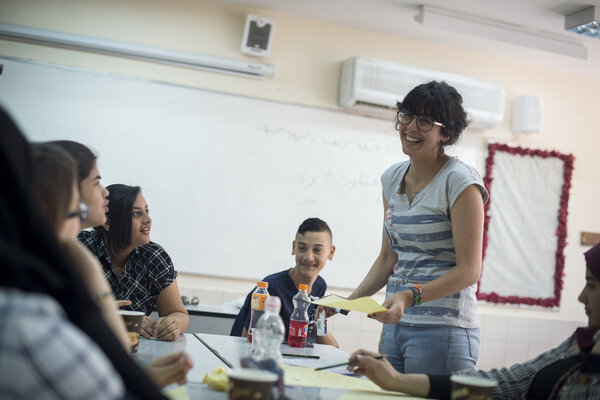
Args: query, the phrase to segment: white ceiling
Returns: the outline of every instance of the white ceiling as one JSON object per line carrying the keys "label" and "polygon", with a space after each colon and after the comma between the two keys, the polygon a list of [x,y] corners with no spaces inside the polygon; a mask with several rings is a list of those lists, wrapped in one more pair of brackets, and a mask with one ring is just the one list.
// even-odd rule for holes
{"label": "white ceiling", "polygon": [[[410,38],[418,40],[517,59],[521,62],[563,70],[594,77],[600,79],[600,39],[580,36],[564,31],[564,17],[592,5],[600,6],[600,0],[423,0],[419,1],[403,0],[219,0],[224,2],[236,4],[255,9],[265,9],[300,17],[320,20],[339,25]],[[415,20],[422,4],[509,24],[517,25],[517,29],[533,30],[568,41],[581,43],[589,50],[585,60],[501,41],[482,38],[475,32],[471,34],[457,33],[437,28],[426,27]],[[277,20],[275,26],[275,36],[277,31]]]}

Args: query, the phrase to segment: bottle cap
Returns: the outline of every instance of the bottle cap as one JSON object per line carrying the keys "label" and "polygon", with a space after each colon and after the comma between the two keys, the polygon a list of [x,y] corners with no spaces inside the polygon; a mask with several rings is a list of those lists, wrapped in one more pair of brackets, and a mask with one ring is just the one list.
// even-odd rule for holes
{"label": "bottle cap", "polygon": [[326,318],[325,314],[325,310],[322,309],[320,313],[319,314],[319,319],[323,318],[324,319]]}
{"label": "bottle cap", "polygon": [[308,285],[304,284],[299,284],[299,290],[306,290],[308,289]]}
{"label": "bottle cap", "polygon": [[257,283],[257,287],[262,288],[268,288],[268,282],[258,281]]}

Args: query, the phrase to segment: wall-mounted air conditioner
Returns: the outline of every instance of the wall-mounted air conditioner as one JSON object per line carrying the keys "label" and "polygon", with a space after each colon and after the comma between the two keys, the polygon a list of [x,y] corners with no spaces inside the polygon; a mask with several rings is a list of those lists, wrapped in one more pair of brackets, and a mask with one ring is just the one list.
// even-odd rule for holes
{"label": "wall-mounted air conditioner", "polygon": [[343,62],[340,81],[339,98],[339,103],[342,107],[349,108],[357,113],[380,118],[393,119],[396,111],[396,100],[401,101],[407,93],[417,85],[428,82],[432,80],[443,81],[456,88],[463,97],[463,105],[471,122],[469,127],[476,129],[489,129],[501,123],[504,114],[505,92],[502,86],[468,77],[437,71],[421,69],[376,59],[361,57],[354,57]]}

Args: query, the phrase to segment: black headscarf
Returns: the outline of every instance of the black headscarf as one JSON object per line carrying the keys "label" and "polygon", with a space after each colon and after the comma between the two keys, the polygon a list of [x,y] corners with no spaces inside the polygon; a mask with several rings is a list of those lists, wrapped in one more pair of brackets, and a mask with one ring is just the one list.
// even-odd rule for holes
{"label": "black headscarf", "polygon": [[[595,345],[594,336],[598,330],[597,328],[581,327],[576,330],[577,343],[581,350],[586,351],[590,351],[593,347]],[[586,262],[586,266],[589,270],[595,279],[600,281],[600,243],[593,247],[584,254]]]}
{"label": "black headscarf", "polygon": [[154,384],[123,348],[113,332],[104,321],[99,309],[85,288],[84,282],[77,274],[69,259],[64,255],[51,229],[46,223],[34,201],[30,151],[28,143],[5,111],[0,106],[0,286],[16,288],[27,292],[44,293],[54,298],[61,305],[70,321],[76,326],[100,347],[122,379],[129,394],[140,399],[165,399]]}

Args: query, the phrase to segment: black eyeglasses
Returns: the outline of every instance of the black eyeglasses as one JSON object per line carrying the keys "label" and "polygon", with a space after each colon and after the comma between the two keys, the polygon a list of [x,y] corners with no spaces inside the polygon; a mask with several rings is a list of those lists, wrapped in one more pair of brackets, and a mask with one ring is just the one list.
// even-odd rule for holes
{"label": "black eyeglasses", "polygon": [[427,116],[417,116],[411,112],[405,109],[397,111],[397,115],[396,130],[400,130],[398,124],[405,125],[409,125],[416,116],[416,123],[418,129],[423,132],[427,132],[431,130],[435,124],[436,125],[441,127],[445,127],[445,125],[432,119],[431,117]]}
{"label": "black eyeglasses", "polygon": [[68,219],[76,217],[79,217],[80,221],[80,222],[84,222],[87,218],[88,216],[89,208],[86,203],[80,201],[79,205],[79,209],[75,211],[68,213],[67,218]]}

